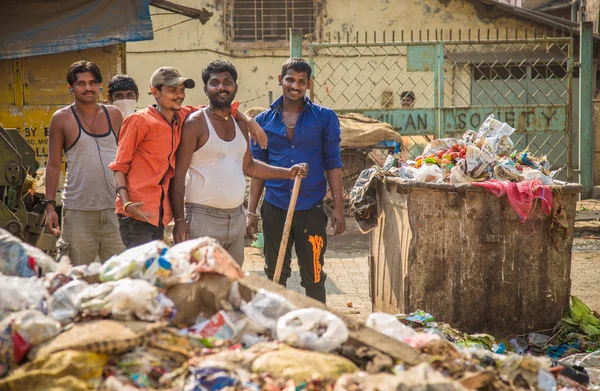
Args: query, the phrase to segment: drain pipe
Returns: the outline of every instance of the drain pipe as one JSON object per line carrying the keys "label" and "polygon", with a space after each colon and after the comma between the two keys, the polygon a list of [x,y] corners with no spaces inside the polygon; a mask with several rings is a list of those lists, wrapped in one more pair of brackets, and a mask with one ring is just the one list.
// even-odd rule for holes
{"label": "drain pipe", "polygon": [[576,22],[578,22],[577,18],[580,0],[572,0],[571,9],[571,21]]}

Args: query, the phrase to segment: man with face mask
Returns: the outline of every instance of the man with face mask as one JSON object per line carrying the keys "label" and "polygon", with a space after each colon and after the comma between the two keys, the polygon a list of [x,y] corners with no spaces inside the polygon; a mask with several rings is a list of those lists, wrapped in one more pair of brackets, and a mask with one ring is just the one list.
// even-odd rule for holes
{"label": "man with face mask", "polygon": [[[70,91],[74,98],[74,103],[54,113],[50,124],[49,135],[49,154],[46,169],[46,226],[51,233],[60,237],[57,243],[59,257],[67,254],[74,265],[90,264],[98,257],[101,262],[123,250],[124,246],[119,235],[119,227],[115,212],[114,202],[115,186],[108,164],[115,158],[117,150],[117,140],[123,119],[120,111],[114,106],[99,104],[102,78],[98,65],[90,62],[80,61],[71,65],[67,73],[67,80]],[[62,225],[59,229],[55,198],[61,170],[63,152],[66,158],[67,168],[63,194]]]}
{"label": "man with face mask", "polygon": [[[186,95],[186,89],[196,87],[193,79],[182,76],[178,70],[172,67],[161,67],[154,72],[150,80],[150,92],[157,102],[130,115],[125,119],[119,141],[116,159],[109,167],[113,170],[117,194],[116,209],[119,221],[121,238],[126,247],[130,248],[156,240],[162,240],[165,228],[173,218],[168,192],[170,181],[175,171],[176,163],[176,151],[181,139],[181,126],[188,115],[202,107],[182,106]],[[249,123],[254,132],[253,136],[262,146],[266,146],[266,138],[260,126],[242,113],[238,113],[242,121]]]}
{"label": "man with face mask", "polygon": [[292,180],[298,175],[304,177],[306,173],[306,165],[298,164],[288,168],[273,167],[253,159],[250,149],[248,135],[248,126],[242,122],[238,123],[232,114],[232,103],[237,92],[237,71],[231,63],[221,60],[216,60],[209,63],[202,71],[205,92],[209,99],[209,106],[194,113],[187,118],[183,126],[181,141],[176,155],[177,163],[170,190],[172,207],[175,219],[174,240],[178,242],[191,238],[209,236],[217,239],[239,264],[243,265],[244,253],[244,240],[246,216],[242,205],[244,200],[246,183],[244,175],[264,179]]}
{"label": "man with face mask", "polygon": [[135,107],[139,97],[138,87],[134,80],[130,75],[118,74],[112,78],[108,85],[108,99],[109,103],[119,108],[124,118],[134,113],[135,111]]}

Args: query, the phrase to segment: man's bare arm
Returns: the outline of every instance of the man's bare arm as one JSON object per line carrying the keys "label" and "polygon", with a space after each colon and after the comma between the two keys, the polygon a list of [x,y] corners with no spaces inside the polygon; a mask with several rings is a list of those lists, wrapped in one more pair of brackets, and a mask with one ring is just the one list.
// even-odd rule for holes
{"label": "man's bare arm", "polygon": [[341,168],[337,168],[335,169],[331,169],[327,171],[327,178],[334,201],[334,208],[333,215],[331,218],[331,225],[334,231],[334,235],[338,235],[344,232],[346,227],[345,222],[344,211],[343,188],[343,177]]}
{"label": "man's bare arm", "polygon": [[275,179],[294,179],[295,175],[290,172],[290,169],[272,166],[260,161],[254,160],[250,148],[248,130],[246,126],[240,126],[241,130],[245,137],[247,142],[247,149],[243,159],[243,171],[245,175],[250,177],[264,180]]}
{"label": "man's bare arm", "polygon": [[122,123],[124,119],[121,112],[120,111],[117,107],[110,105],[106,105],[107,110],[108,110],[111,121],[112,127],[118,141],[118,139]]}
{"label": "man's bare arm", "polygon": [[[65,140],[64,133],[64,114],[59,111],[54,114],[51,120],[49,131],[49,151],[45,174],[46,200],[55,200],[58,188],[58,184],[62,168],[62,158]],[[50,232],[57,236],[60,234],[58,218],[54,205],[48,203],[46,211],[46,226]]]}
{"label": "man's bare arm", "polygon": [[182,128],[181,139],[176,154],[176,164],[174,177],[170,181],[169,195],[175,221],[185,218],[184,208],[185,186],[185,178],[190,165],[193,154],[197,145],[200,125],[198,118],[190,117],[184,123]]}

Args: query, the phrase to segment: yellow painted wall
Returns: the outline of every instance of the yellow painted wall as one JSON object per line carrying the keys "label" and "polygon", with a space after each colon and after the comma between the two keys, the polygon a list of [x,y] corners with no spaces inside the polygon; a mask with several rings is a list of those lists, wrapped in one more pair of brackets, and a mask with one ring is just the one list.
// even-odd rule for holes
{"label": "yellow painted wall", "polygon": [[[47,139],[50,120],[55,111],[73,102],[73,98],[68,90],[66,79],[66,72],[71,64],[80,60],[86,60],[94,62],[99,66],[102,74],[105,87],[111,77],[122,71],[122,63],[117,45],[107,47],[82,50],[49,55],[29,57],[15,60],[0,60],[0,125],[6,128],[18,128],[35,151],[40,162],[43,166],[47,159]],[[102,94],[106,97],[106,89]]]}
{"label": "yellow painted wall", "polygon": [[[123,50],[122,45],[113,45],[105,47],[11,60],[0,60],[0,125],[5,128],[17,128],[35,152],[41,167],[45,166],[48,154],[48,133],[51,118],[55,111],[74,102],[69,92],[66,79],[67,70],[72,63],[81,60],[87,60],[96,63],[100,68],[103,78],[103,83],[105,87],[113,76],[123,72]],[[60,177],[57,199],[59,201],[64,176]],[[106,86],[101,95],[106,99]],[[65,160],[63,155],[63,175],[65,170]]]}
{"label": "yellow painted wall", "polygon": [[[268,105],[268,92],[273,91],[275,98],[281,93],[276,81],[281,64],[289,56],[289,49],[284,42],[278,50],[257,49],[251,43],[243,50],[229,50],[226,40],[223,14],[224,0],[178,0],[179,4],[197,8],[204,7],[215,14],[204,27],[197,21],[190,21],[167,28],[172,25],[186,20],[183,16],[171,14],[151,7],[155,40],[127,43],[127,72],[137,80],[142,92],[147,89],[149,78],[155,69],[163,65],[174,65],[185,75],[196,79],[198,88],[188,91],[187,104],[205,104],[206,98],[202,90],[201,69],[210,61],[217,58],[224,58],[235,64],[239,74],[239,86],[238,99],[243,102],[242,108]],[[369,42],[373,39],[373,32],[377,32],[377,36],[380,41],[385,30],[387,41],[392,37],[392,31],[396,31],[396,40],[400,39],[400,31],[404,30],[405,39],[409,38],[411,29],[416,40],[420,29],[423,40],[428,28],[432,37],[434,29],[453,30],[463,29],[463,37],[467,36],[467,27],[471,29],[474,38],[477,30],[519,28],[522,35],[527,27],[532,34],[534,26],[525,21],[502,17],[495,20],[484,18],[468,0],[423,0],[413,1],[381,0],[324,0],[323,25],[323,39],[342,31],[342,38],[348,33],[354,38],[359,31],[360,40],[364,40],[364,31],[369,32]],[[419,106],[432,106],[432,86],[422,88],[422,96],[427,98],[417,102]],[[151,98],[143,92],[140,96],[140,107],[153,103]],[[402,86],[391,86],[391,91],[402,90]],[[335,107],[337,102],[331,100],[323,102]],[[374,96],[379,91],[372,91]]]}

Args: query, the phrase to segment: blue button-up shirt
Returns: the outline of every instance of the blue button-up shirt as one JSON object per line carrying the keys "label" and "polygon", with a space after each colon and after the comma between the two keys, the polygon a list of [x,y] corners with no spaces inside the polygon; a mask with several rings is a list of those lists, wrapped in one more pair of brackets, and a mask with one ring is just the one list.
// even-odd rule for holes
{"label": "blue button-up shirt", "polygon": [[[302,181],[296,206],[296,210],[307,210],[313,208],[322,201],[326,193],[327,186],[325,171],[343,167],[340,152],[341,132],[338,118],[333,110],[314,104],[306,97],[304,107],[297,120],[292,141],[288,138],[285,125],[282,118],[281,109],[283,97],[279,97],[268,110],[258,115],[255,119],[265,131],[268,137],[268,147],[264,150],[257,145],[252,145],[252,151],[254,158],[275,166],[288,168],[296,164],[303,163],[308,163],[308,174]],[[278,207],[284,209],[288,209],[293,186],[293,180],[269,180],[265,182],[266,188],[265,200]]]}

